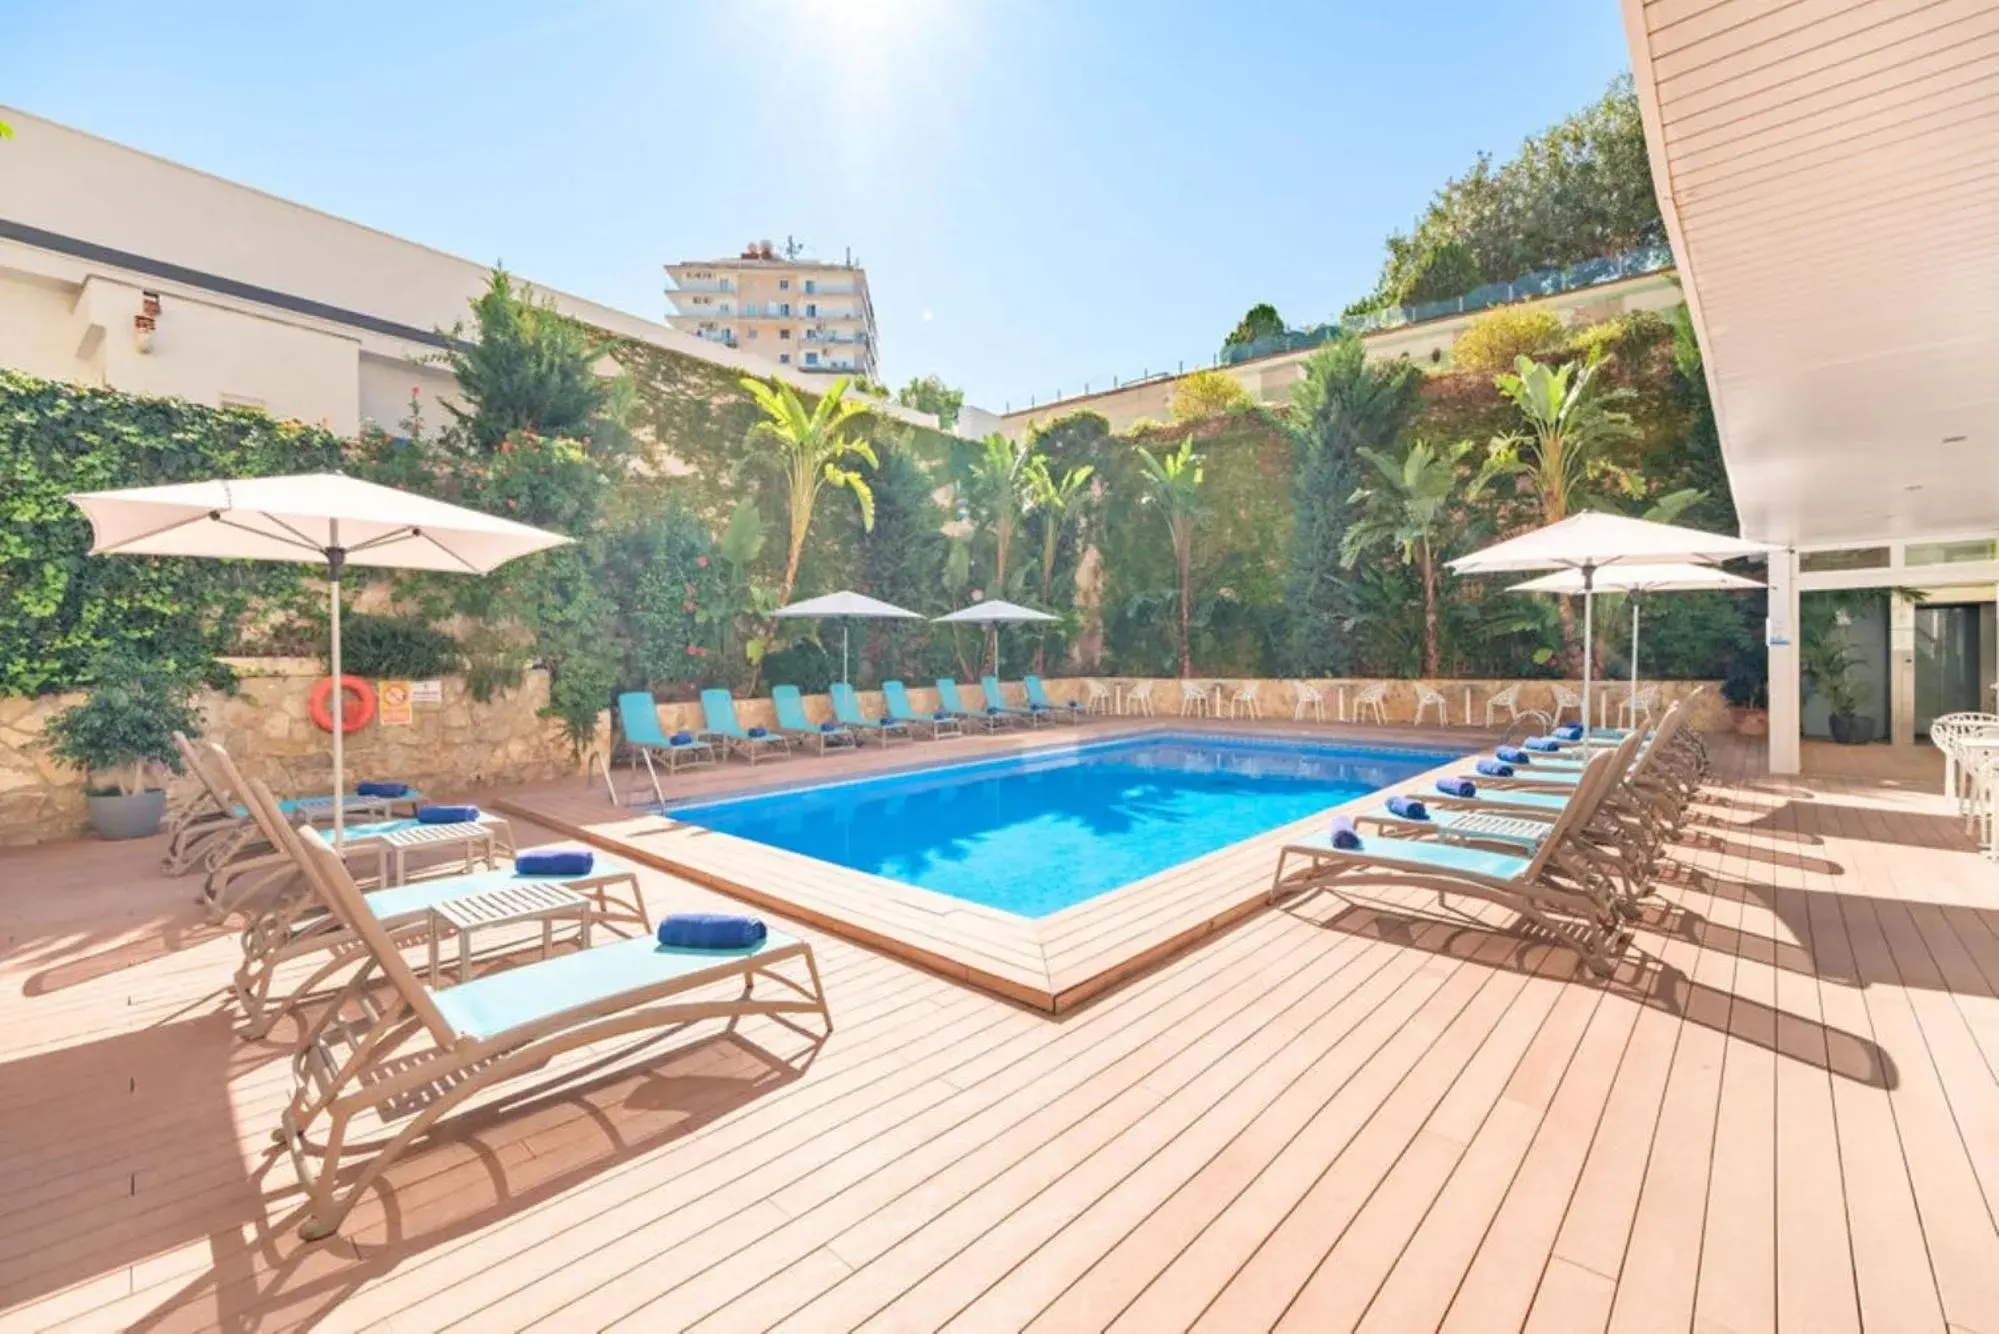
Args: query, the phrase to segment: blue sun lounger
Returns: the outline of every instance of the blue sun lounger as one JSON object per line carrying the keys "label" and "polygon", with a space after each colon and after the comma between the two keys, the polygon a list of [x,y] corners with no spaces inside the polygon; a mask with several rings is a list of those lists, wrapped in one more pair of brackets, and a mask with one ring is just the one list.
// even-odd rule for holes
{"label": "blue sun lounger", "polygon": [[996,676],[988,675],[981,678],[981,689],[987,702],[988,710],[997,707],[1006,718],[1021,721],[1027,721],[1038,727],[1044,718],[1031,708],[1015,708],[1007,703],[1002,686]]}
{"label": "blue sun lounger", "polygon": [[[653,696],[647,691],[622,692],[618,697],[619,720],[624,742],[631,753],[630,766],[636,770],[642,763],[648,774],[656,801],[664,800],[654,760],[663,757],[670,777],[680,768],[713,765],[716,760],[715,749],[710,742],[691,733],[666,734],[660,723]],[[603,774],[614,802],[617,796],[611,781],[609,756],[601,759]]]}
{"label": "blue sun lounger", "polygon": [[720,740],[726,750],[742,754],[753,765],[765,756],[774,755],[782,757],[789,755],[789,745],[785,738],[762,728],[745,728],[738,722],[732,697],[725,688],[709,688],[700,692],[705,724],[704,736]]}
{"label": "blue sun lounger", "polygon": [[927,729],[931,739],[937,739],[945,735],[962,735],[963,727],[960,717],[941,709],[926,716],[920,715],[912,708],[904,683],[899,680],[883,681],[882,690],[885,704],[892,719],[909,727],[914,731]]}
{"label": "blue sun lounger", "polygon": [[982,711],[974,712],[965,708],[960,698],[955,680],[951,678],[941,678],[936,682],[941,710],[962,722],[976,721],[989,732],[1012,725],[1013,721],[1003,708],[989,703]]}
{"label": "blue sun lounger", "polygon": [[857,738],[852,731],[836,722],[815,725],[807,718],[798,689],[793,684],[775,686],[771,695],[780,733],[802,742],[816,745],[818,753],[823,756],[829,747],[857,747]]}
{"label": "blue sun lounger", "polygon": [[1060,717],[1073,724],[1083,722],[1087,711],[1080,702],[1074,700],[1066,701],[1065,706],[1058,706],[1049,698],[1039,677],[1029,673],[1023,680],[1029,710],[1039,717]]}
{"label": "blue sun lounger", "polygon": [[873,738],[885,745],[898,735],[906,740],[913,740],[912,725],[891,716],[874,719],[867,718],[860,707],[858,695],[850,683],[841,682],[832,685],[830,695],[836,720],[851,730],[857,739]]}

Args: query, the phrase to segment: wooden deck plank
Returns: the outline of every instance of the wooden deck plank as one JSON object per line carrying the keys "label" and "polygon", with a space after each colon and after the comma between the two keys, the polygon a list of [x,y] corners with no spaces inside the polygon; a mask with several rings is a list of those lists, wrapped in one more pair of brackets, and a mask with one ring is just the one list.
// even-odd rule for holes
{"label": "wooden deck plank", "polygon": [[[1567,956],[1506,933],[1508,915],[1482,905],[1448,918],[1424,895],[1371,892],[1352,905],[1322,895],[1251,914],[1054,1017],[810,925],[837,1026],[817,1050],[761,1020],[735,1041],[694,1034],[643,1066],[444,1138],[402,1162],[331,1243],[295,1238],[296,1184],[265,1138],[290,1083],[283,1042],[241,1044],[220,998],[236,942],[200,923],[190,881],[160,877],[147,844],[0,851],[0,1329],[564,1329],[628,1318],[634,1327],[994,1329],[1329,1328],[1818,1330],[1992,1328],[1999,1303],[1999,867],[1976,856],[1927,770],[1884,747],[1812,753],[1825,775],[1773,780],[1747,746],[1717,742],[1722,771],[1613,985],[1577,978]],[[1210,906],[1260,891],[1270,858],[1254,846],[1165,874],[1153,888],[1066,914],[1035,940],[1051,982],[1205,921]],[[1028,937],[909,902],[898,919],[1024,962]],[[556,815],[633,831],[652,823],[570,783],[521,793]],[[729,896],[649,869],[641,879],[652,910],[725,906]],[[840,771],[832,759],[703,774],[705,792]],[[826,893],[795,865],[750,858],[803,895]],[[954,753],[1006,753],[1037,742],[1005,737]],[[526,844],[552,837],[523,818]]]}

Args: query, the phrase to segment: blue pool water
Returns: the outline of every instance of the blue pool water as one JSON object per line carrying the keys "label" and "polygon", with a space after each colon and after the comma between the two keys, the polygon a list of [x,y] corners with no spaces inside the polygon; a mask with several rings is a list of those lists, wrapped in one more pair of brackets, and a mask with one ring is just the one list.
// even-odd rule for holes
{"label": "blue pool water", "polygon": [[1151,736],[775,792],[731,801],[664,808],[675,819],[1028,917],[1040,917],[1442,764],[1452,754],[1200,736]]}

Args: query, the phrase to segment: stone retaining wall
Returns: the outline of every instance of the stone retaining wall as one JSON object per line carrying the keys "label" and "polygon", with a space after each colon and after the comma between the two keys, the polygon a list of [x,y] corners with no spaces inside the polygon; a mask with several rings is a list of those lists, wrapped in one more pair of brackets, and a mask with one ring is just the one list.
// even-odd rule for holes
{"label": "stone retaining wall", "polygon": [[[581,772],[582,764],[557,721],[539,716],[549,697],[546,673],[529,672],[520,687],[480,704],[457,678],[445,679],[442,704],[415,706],[412,725],[385,727],[377,720],[346,736],[345,759],[348,779],[378,778],[414,782],[427,794],[441,798],[492,785],[533,782]],[[205,738],[219,741],[248,773],[285,795],[331,790],[330,736],[310,720],[307,698],[324,669],[311,659],[259,659],[234,661],[242,679],[236,696],[210,695],[199,701],[206,721]],[[0,698],[0,845],[34,843],[83,836],[88,827],[82,775],[49,757],[40,741],[47,719],[83,698],[78,694],[31,699]],[[170,788],[177,791],[192,780],[180,778]]]}

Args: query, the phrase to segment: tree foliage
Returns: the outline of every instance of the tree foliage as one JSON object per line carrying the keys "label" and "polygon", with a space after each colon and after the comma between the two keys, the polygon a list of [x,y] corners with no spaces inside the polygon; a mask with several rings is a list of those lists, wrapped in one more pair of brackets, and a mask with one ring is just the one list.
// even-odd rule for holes
{"label": "tree foliage", "polygon": [[1599,101],[1524,142],[1514,157],[1499,165],[1482,153],[1467,173],[1450,181],[1433,197],[1411,233],[1388,238],[1388,255],[1374,292],[1354,305],[1356,311],[1457,296],[1484,284],[1663,242],[1664,231],[1653,187],[1638,104],[1629,75],[1616,79]]}
{"label": "tree foliage", "polygon": [[1511,369],[1520,357],[1534,357],[1562,347],[1568,336],[1561,318],[1547,310],[1501,307],[1475,317],[1455,340],[1452,350],[1452,365],[1455,370],[1492,375]]}
{"label": "tree foliage", "polygon": [[179,773],[182,765],[173,734],[199,735],[201,720],[191,701],[198,682],[192,674],[140,656],[128,646],[120,646],[105,654],[94,667],[94,688],[85,700],[55,715],[48,722],[45,735],[49,754],[90,774],[109,772],[116,776],[117,790],[128,796],[145,789],[152,771],[163,768]]}
{"label": "tree foliage", "polygon": [[489,453],[515,434],[590,440],[610,420],[606,412],[616,389],[596,373],[596,363],[606,348],[584,326],[558,312],[551,301],[537,298],[531,286],[517,285],[504,269],[495,269],[487,290],[472,302],[473,339],[467,343],[462,324],[451,331],[455,341],[441,358],[456,378],[465,409],[446,403],[446,409],[471,445]]}
{"label": "tree foliage", "polygon": [[1176,379],[1170,397],[1170,412],[1174,422],[1192,422],[1254,408],[1255,400],[1234,376],[1220,370],[1202,369]]}
{"label": "tree foliage", "polygon": [[1248,310],[1223,341],[1223,349],[1251,344],[1266,338],[1276,337],[1286,332],[1286,326],[1274,306],[1267,303],[1259,303]]}
{"label": "tree foliage", "polygon": [[897,401],[903,406],[936,415],[940,430],[949,431],[954,429],[963,405],[964,390],[947,385],[935,374],[914,378],[898,392]]}

